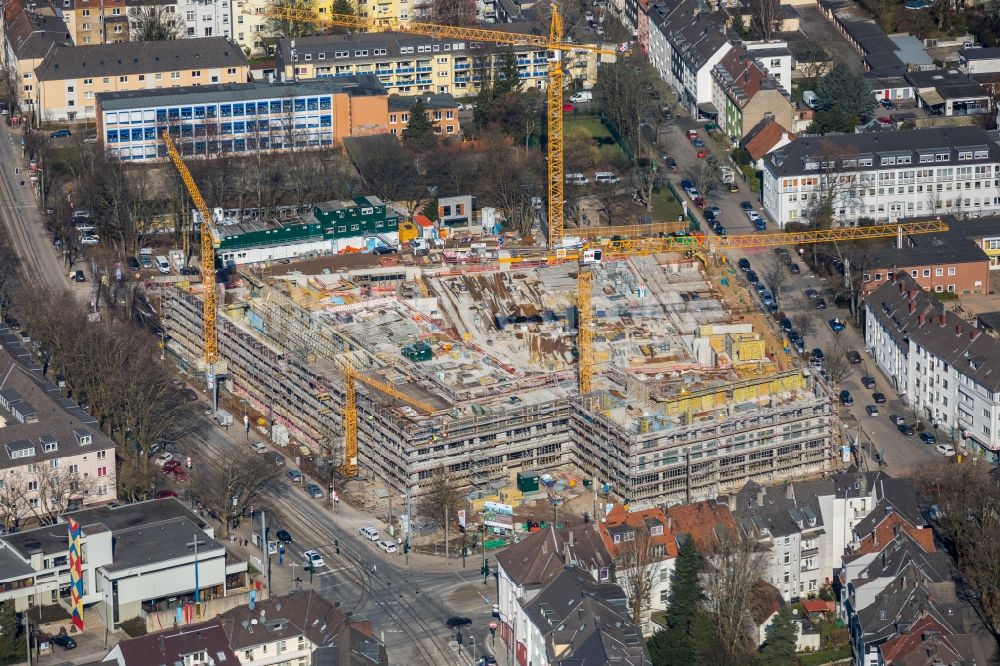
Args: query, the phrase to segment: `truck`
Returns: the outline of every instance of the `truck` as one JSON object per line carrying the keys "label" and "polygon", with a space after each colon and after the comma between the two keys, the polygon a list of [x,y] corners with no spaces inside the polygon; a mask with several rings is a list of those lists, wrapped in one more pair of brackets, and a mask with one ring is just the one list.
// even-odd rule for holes
{"label": "truck", "polygon": [[593,95],[592,91],[588,90],[583,90],[577,92],[570,96],[570,102],[575,104],[585,102],[591,102],[593,99]]}
{"label": "truck", "polygon": [[726,166],[720,166],[719,169],[720,177],[723,184],[729,184],[735,182],[735,174],[734,170],[730,167]]}
{"label": "truck", "polygon": [[819,99],[817,94],[814,91],[808,90],[803,92],[802,101],[810,108],[814,110],[818,109],[819,105]]}

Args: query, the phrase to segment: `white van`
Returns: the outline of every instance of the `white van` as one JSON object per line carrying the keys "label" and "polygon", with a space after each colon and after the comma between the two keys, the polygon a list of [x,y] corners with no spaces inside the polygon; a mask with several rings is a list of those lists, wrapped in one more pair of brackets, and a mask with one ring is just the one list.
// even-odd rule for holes
{"label": "white van", "polygon": [[573,103],[591,102],[593,99],[593,95],[592,91],[586,90],[584,91],[579,91],[570,96],[569,100]]}
{"label": "white van", "polygon": [[595,182],[603,184],[616,184],[620,182],[620,178],[613,172],[595,172]]}
{"label": "white van", "polygon": [[166,274],[170,273],[170,265],[167,257],[161,255],[156,257],[155,261],[158,269],[160,273]]}
{"label": "white van", "polygon": [[585,175],[581,173],[571,173],[565,175],[565,183],[573,185],[586,185],[589,181]]}
{"label": "white van", "polygon": [[802,98],[803,102],[810,108],[814,110],[818,109],[819,105],[819,99],[817,94],[814,91],[808,90],[803,93]]}
{"label": "white van", "polygon": [[377,529],[373,527],[367,526],[359,529],[359,532],[362,536],[371,541],[379,541],[380,535]]}

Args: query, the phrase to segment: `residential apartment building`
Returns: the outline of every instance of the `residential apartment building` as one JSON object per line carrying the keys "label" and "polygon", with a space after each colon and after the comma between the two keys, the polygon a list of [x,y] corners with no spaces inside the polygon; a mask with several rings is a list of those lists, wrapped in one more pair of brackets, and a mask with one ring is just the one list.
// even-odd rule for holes
{"label": "residential apartment building", "polygon": [[732,47],[725,34],[725,28],[709,13],[700,11],[694,0],[673,0],[654,4],[648,8],[649,32],[649,58],[663,80],[677,92],[680,104],[695,117],[715,120],[721,110],[716,107],[713,101],[712,71],[715,66]]}
{"label": "residential apartment building", "polygon": [[17,96],[23,113],[32,110],[37,87],[35,71],[54,45],[72,44],[72,37],[63,21],[54,16],[40,14],[33,10],[25,9],[21,0],[12,0],[3,6],[3,65],[15,72],[18,85]]}
{"label": "residential apartment building", "polygon": [[116,472],[115,443],[102,433],[96,420],[71,400],[64,398],[59,387],[44,378],[39,367],[33,364],[32,350],[20,347],[16,335],[0,323],[0,472],[0,527],[9,532],[27,522],[46,521],[68,510],[116,500]]}
{"label": "residential apartment building", "polygon": [[450,94],[434,94],[432,95],[411,96],[391,95],[388,100],[388,127],[391,134],[401,137],[410,120],[410,112],[418,99],[422,100],[427,115],[433,124],[435,133],[442,137],[461,137],[458,115],[458,104]]}
{"label": "residential apartment building", "polygon": [[[353,619],[350,612],[345,612],[315,591],[298,591],[256,602],[253,607],[240,605],[219,615],[218,620],[227,635],[227,641],[242,666],[269,666],[279,664],[290,666],[305,666],[322,663],[334,663],[349,666],[388,666],[388,657],[384,646],[376,636],[371,620]],[[337,658],[331,661],[326,660],[331,654]]]}
{"label": "residential apartment building", "polygon": [[[615,581],[626,591],[631,589],[631,582],[643,577],[650,582],[643,605],[641,627],[643,635],[648,636],[655,632],[655,627],[651,619],[653,611],[666,611],[669,598],[670,581],[678,553],[677,541],[668,526],[669,520],[661,507],[639,510],[627,510],[616,504],[596,526],[615,565]],[[643,567],[645,574],[638,574],[639,566]]]}
{"label": "residential apartment building", "polygon": [[317,148],[341,143],[345,137],[385,133],[388,126],[388,96],[372,75],[298,83],[236,83],[97,94],[95,99],[98,134],[109,154],[124,160],[147,161],[166,158],[166,150],[160,137],[165,130],[171,133],[182,155],[196,157],[281,151],[297,148]]}
{"label": "residential apartment building", "polygon": [[766,119],[786,127],[791,126],[795,109],[788,95],[780,85],[752,56],[746,49],[738,46],[730,49],[712,70],[713,94],[713,104],[719,112],[717,123],[734,145],[738,146],[754,127]]}
{"label": "residential apartment building", "polygon": [[206,622],[177,627],[121,641],[108,652],[100,662],[117,666],[149,666],[153,664],[180,664],[186,666],[236,664],[241,663],[236,653],[229,644],[225,628],[217,617]]}
{"label": "residential apartment building", "polygon": [[1000,462],[1000,377],[992,374],[1000,359],[1000,341],[967,323],[922,289],[909,274],[897,273],[873,292],[866,300],[866,347],[904,401],[916,411],[927,426],[936,426],[940,437],[950,435],[954,441],[960,439],[972,452],[993,462]]}
{"label": "residential apartment building", "polygon": [[54,0],[53,5],[65,23],[75,45],[95,45],[129,41],[128,21],[126,0]]}
{"label": "residential apartment building", "polygon": [[989,286],[989,258],[978,244],[958,233],[933,234],[926,238],[911,236],[907,246],[883,250],[873,256],[863,275],[863,288],[865,292],[872,292],[897,272],[907,273],[926,291],[967,295],[987,293]]}
{"label": "residential apartment building", "polygon": [[[454,39],[437,39],[400,33],[385,32],[373,34],[327,35],[279,40],[276,53],[277,69],[282,80],[303,80],[373,73],[391,94],[408,95],[432,93],[446,93],[461,97],[475,94],[484,74],[505,61],[507,50],[486,44]],[[548,77],[548,58],[545,50],[532,47],[514,47],[521,83],[525,89],[546,88]],[[563,56],[567,82],[578,81],[588,89],[596,81],[597,55],[572,52]]]}
{"label": "residential apartment building", "polygon": [[189,86],[247,82],[249,70],[248,62],[241,48],[223,37],[152,42],[127,42],[90,46],[56,46],[49,51],[35,71],[37,84],[31,99],[45,120],[70,122],[96,118],[96,94],[103,93],[148,90]]}
{"label": "residential apartment building", "polygon": [[82,529],[81,543],[85,555],[80,573],[82,584],[82,601],[88,613],[96,613],[106,626],[115,627],[127,620],[161,611],[173,618],[175,607],[193,605],[196,576],[193,538],[198,536],[197,578],[201,601],[205,601],[250,590],[247,562],[228,558],[224,546],[213,538],[213,528],[187,509],[176,498],[109,507],[97,507],[65,514],[55,525],[26,530],[0,537],[0,600],[12,599],[19,612],[33,606],[68,605],[70,577],[67,520],[72,517]]}
{"label": "residential apartment building", "polygon": [[894,222],[900,218],[947,212],[968,217],[975,217],[1000,211],[1000,149],[981,128],[971,126],[875,133],[802,137],[769,154],[764,161],[763,179],[763,201],[766,211],[780,229],[790,222],[808,221],[811,209],[826,197],[831,197],[834,217],[841,224],[854,224],[864,218],[881,223]]}
{"label": "residential apartment building", "polygon": [[795,59],[788,46],[787,42],[779,41],[769,42],[745,42],[741,45],[748,51],[761,68],[765,69],[770,77],[772,77],[786,94],[791,95],[792,73],[795,67]]}

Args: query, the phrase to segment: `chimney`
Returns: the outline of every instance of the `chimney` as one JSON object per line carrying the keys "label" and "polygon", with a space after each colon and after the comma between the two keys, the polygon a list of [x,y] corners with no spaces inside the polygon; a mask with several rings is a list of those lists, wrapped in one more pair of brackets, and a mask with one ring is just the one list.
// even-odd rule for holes
{"label": "chimney", "polygon": [[909,314],[914,314],[916,310],[916,304],[912,299],[909,303]]}
{"label": "chimney", "polygon": [[946,324],[946,315],[944,314],[940,314],[939,317],[939,325],[943,328]]}
{"label": "chimney", "polygon": [[763,506],[765,497],[766,491],[764,487],[760,487],[757,492],[756,499],[758,506]]}
{"label": "chimney", "polygon": [[737,507],[737,498],[735,494],[731,494],[727,496],[727,504],[728,508],[731,512],[735,512]]}
{"label": "chimney", "polygon": [[574,536],[574,532],[573,530],[569,530],[568,538],[568,542],[570,547],[574,547],[575,541]]}
{"label": "chimney", "polygon": [[786,483],[785,490],[786,499],[794,500],[795,496],[794,490],[794,486],[790,483]]}
{"label": "chimney", "polygon": [[899,291],[902,296],[905,292],[905,284],[901,281],[897,284],[899,284]]}
{"label": "chimney", "polygon": [[666,513],[666,524],[668,531],[672,531],[672,518],[669,513]]}
{"label": "chimney", "polygon": [[926,319],[926,315],[924,313],[920,313],[918,316],[918,326],[922,327],[925,323]]}
{"label": "chimney", "polygon": [[956,324],[955,329],[955,333],[956,337],[961,337],[961,326],[958,324]]}
{"label": "chimney", "polygon": [[980,336],[981,332],[981,331],[977,329],[973,329],[970,333],[970,340],[974,341],[975,340]]}
{"label": "chimney", "polygon": [[915,289],[911,289],[908,293],[908,297],[910,301],[914,300],[918,292],[919,291]]}
{"label": "chimney", "polygon": [[893,284],[897,284],[898,279],[898,275],[894,270],[891,274],[891,283]]}

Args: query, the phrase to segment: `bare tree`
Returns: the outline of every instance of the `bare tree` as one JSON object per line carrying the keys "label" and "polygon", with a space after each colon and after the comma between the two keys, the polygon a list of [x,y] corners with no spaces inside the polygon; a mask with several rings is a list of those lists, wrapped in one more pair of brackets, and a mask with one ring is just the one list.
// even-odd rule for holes
{"label": "bare tree", "polygon": [[93,479],[86,478],[77,471],[60,467],[58,457],[39,462],[29,474],[17,478],[7,477],[3,491],[4,499],[13,499],[11,507],[6,509],[5,521],[17,522],[17,516],[10,515],[17,507],[22,511],[21,516],[30,515],[42,524],[50,524],[74,505],[89,496],[93,490]]}
{"label": "bare tree", "polygon": [[618,57],[614,63],[604,65],[599,69],[598,80],[594,90],[595,101],[637,157],[640,148],[641,132],[641,125],[644,118],[656,112],[659,99],[656,71],[640,49],[635,49],[632,54]]}
{"label": "bare tree", "polygon": [[452,526],[457,523],[459,510],[465,507],[465,501],[457,481],[452,473],[445,467],[441,467],[430,479],[426,494],[419,501],[418,508],[421,515],[430,520],[440,527],[450,531]]}
{"label": "bare tree", "polygon": [[774,35],[780,31],[782,25],[781,8],[779,0],[752,0],[750,5],[751,13],[750,27],[764,40],[770,41]]}
{"label": "bare tree", "polygon": [[427,188],[413,159],[408,155],[399,141],[391,135],[385,134],[369,137],[356,137],[345,141],[352,159],[362,178],[372,193],[384,200],[404,202],[410,214],[420,209],[429,197]]}
{"label": "bare tree", "polygon": [[0,238],[0,322],[6,318],[13,299],[18,288],[18,272],[20,265],[20,259],[4,240]]}
{"label": "bare tree", "polygon": [[659,545],[646,527],[641,527],[634,530],[632,538],[615,544],[616,555],[614,560],[616,579],[628,597],[628,609],[633,622],[641,626],[643,622],[643,615],[649,612],[651,601],[650,597],[654,583],[658,580],[663,562],[663,546]]}
{"label": "bare tree", "polygon": [[768,552],[752,539],[742,539],[733,530],[725,530],[721,535],[709,559],[710,568],[706,575],[705,588],[709,609],[715,620],[720,650],[727,658],[725,663],[737,663],[749,657],[755,648],[755,643],[751,637],[748,625],[748,610],[751,606],[755,588],[764,575]]}
{"label": "bare tree", "polygon": [[685,168],[683,172],[683,177],[693,183],[703,200],[708,201],[716,198],[721,189],[721,180],[717,169],[704,161],[700,161],[694,166]]}
{"label": "bare tree", "polygon": [[501,137],[495,136],[485,140],[487,149],[480,166],[480,175],[483,201],[504,211],[507,222],[513,229],[524,235],[529,234],[534,224],[535,219],[534,210],[531,204],[531,197],[541,189],[542,165],[538,153],[526,153],[511,149]]}
{"label": "bare tree", "polygon": [[278,488],[279,470],[268,457],[248,453],[239,459],[224,460],[218,468],[205,464],[198,467],[191,479],[191,489],[209,511],[215,515],[222,523],[223,536],[228,534],[232,521],[239,518],[252,506]]}
{"label": "bare tree", "polygon": [[20,524],[24,517],[28,515],[27,506],[27,499],[23,488],[24,480],[20,478],[11,478],[9,480],[0,478],[0,524],[6,534],[13,532]]}
{"label": "bare tree", "polygon": [[771,289],[775,302],[781,308],[781,291],[791,278],[786,265],[780,261],[776,261],[761,272],[761,276],[765,284]]}
{"label": "bare tree", "polygon": [[[267,40],[272,44],[283,38],[301,37],[315,34],[317,30],[317,22],[307,21],[276,16],[266,19],[263,32],[267,35]],[[280,10],[286,8],[296,10],[312,11],[312,3],[307,0],[271,0],[270,5],[273,9]]]}
{"label": "bare tree", "polygon": [[847,357],[848,351],[838,338],[832,350],[825,358],[824,364],[831,381],[835,385],[840,383],[851,372],[851,365]]}
{"label": "bare tree", "polygon": [[175,40],[181,38],[184,32],[184,18],[177,12],[168,12],[165,7],[154,5],[136,6],[128,8],[129,28],[129,34],[131,41],[156,41]]}

